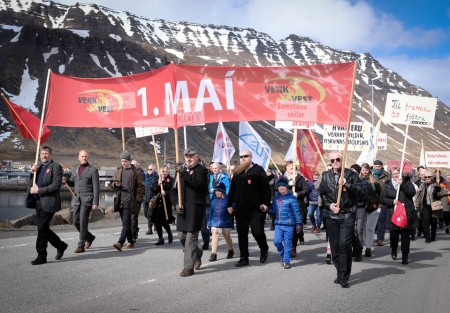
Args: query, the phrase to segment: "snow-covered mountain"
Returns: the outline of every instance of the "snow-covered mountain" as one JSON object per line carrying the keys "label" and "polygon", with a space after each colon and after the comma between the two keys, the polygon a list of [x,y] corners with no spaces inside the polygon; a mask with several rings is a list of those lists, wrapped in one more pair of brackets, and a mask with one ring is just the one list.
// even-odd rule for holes
{"label": "snow-covered mountain", "polygon": [[[424,96],[432,96],[427,91],[406,81],[398,74],[384,67],[368,53],[359,53],[334,49],[304,37],[292,35],[278,42],[266,34],[253,29],[170,21],[140,17],[126,12],[118,12],[101,6],[84,4],[69,6],[41,0],[0,0],[0,88],[11,100],[38,115],[42,106],[48,69],[61,74],[82,77],[104,77],[128,75],[153,70],[172,62],[199,65],[282,66],[359,61],[354,99],[352,120],[371,123],[372,97],[372,78],[381,77],[373,80],[375,123],[384,109],[387,92]],[[48,142],[62,158],[66,157],[74,162],[73,156],[80,147],[85,147],[99,157],[116,159],[121,149],[121,132],[116,129],[79,129],[51,127],[53,133]],[[409,159],[418,162],[421,139],[427,150],[450,150],[449,115],[450,109],[439,101],[434,129],[410,128],[407,155]],[[3,157],[32,160],[35,152],[35,144],[22,138],[18,132],[5,104],[0,101],[0,152]],[[262,137],[268,141],[274,152],[275,161],[281,163],[291,141],[292,134],[273,128],[273,122],[258,122],[253,124]],[[209,124],[203,127],[188,127],[188,144],[195,146],[208,161],[211,156],[216,129],[216,124]],[[388,133],[389,151],[380,151],[379,157],[383,159],[400,158],[404,128],[382,124],[381,131]],[[147,161],[152,158],[148,138],[135,139],[134,130],[126,129],[126,146],[139,158]],[[227,130],[233,142],[237,145],[238,123],[226,123]],[[173,151],[173,133],[157,137],[167,139],[168,151]],[[355,160],[359,153],[349,153],[350,160]]]}

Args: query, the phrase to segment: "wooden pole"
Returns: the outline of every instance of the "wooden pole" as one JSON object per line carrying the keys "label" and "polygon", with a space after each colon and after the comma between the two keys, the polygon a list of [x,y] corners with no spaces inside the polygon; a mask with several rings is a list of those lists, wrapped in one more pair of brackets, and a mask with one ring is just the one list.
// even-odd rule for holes
{"label": "wooden pole", "polygon": [[125,140],[124,131],[124,127],[121,128],[122,140],[122,150],[125,150]]}
{"label": "wooden pole", "polygon": [[[152,138],[154,150],[156,163],[157,167],[157,171],[158,175],[161,175],[159,161],[157,153],[155,137],[156,136],[152,135]],[[163,184],[161,179],[160,190],[161,188],[161,195],[163,203],[164,211],[166,220],[168,220],[168,215],[167,206],[165,198],[162,194],[163,188]]]}
{"label": "wooden pole", "polygon": [[349,105],[347,123],[346,134],[345,138],[344,151],[342,163],[341,173],[339,181],[339,187],[336,206],[340,208],[340,203],[343,185],[344,174],[345,170],[347,153],[348,141],[350,127],[352,112],[352,107],[354,92],[356,74],[358,63],[356,59],[354,66],[354,70],[352,87],[350,101]]}
{"label": "wooden pole", "polygon": [[308,129],[308,130],[313,141],[316,148],[317,152],[320,156],[325,169],[325,170],[327,169],[327,165],[323,157],[322,153],[320,153],[320,150],[317,143],[315,139],[315,135],[314,137],[313,134],[311,130],[312,129]]}
{"label": "wooden pole", "polygon": [[298,134],[298,130],[299,129],[295,128],[293,138],[294,136],[293,162],[293,181],[292,192],[295,193],[296,189],[296,170],[297,156],[297,152]]}
{"label": "wooden pole", "polygon": [[[179,208],[183,208],[182,197],[181,184],[180,179],[180,175],[178,171],[176,174],[177,183],[178,199],[178,204]],[[178,129],[174,129],[175,143],[175,147],[176,161],[177,165],[179,162],[179,152],[178,133]]]}
{"label": "wooden pole", "polygon": [[[404,141],[402,155],[400,165],[400,170],[399,177],[401,178],[402,176],[404,164],[404,159],[406,147],[407,138],[408,136],[409,124],[407,124],[405,132],[405,136]],[[400,185],[398,189],[397,188],[396,199],[398,199],[400,189]],[[394,207],[394,211],[396,209],[397,205]]]}
{"label": "wooden pole", "polygon": [[[44,95],[44,99],[43,104],[41,116],[40,127],[38,135],[37,146],[35,159],[35,163],[33,164],[37,164],[39,155],[40,145],[43,128],[43,123],[45,115],[45,110],[47,102],[48,94],[48,90],[49,82],[51,74],[51,70],[49,68],[46,82],[46,86]],[[36,183],[37,171],[35,171],[33,175],[33,185],[37,184]]]}

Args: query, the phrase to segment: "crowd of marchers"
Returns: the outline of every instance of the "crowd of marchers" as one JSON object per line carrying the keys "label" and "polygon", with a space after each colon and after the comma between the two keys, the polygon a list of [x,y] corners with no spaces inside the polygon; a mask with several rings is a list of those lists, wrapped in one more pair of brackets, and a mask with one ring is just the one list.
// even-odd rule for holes
{"label": "crowd of marchers", "polygon": [[[329,152],[329,164],[323,174],[316,171],[309,181],[292,162],[286,162],[283,173],[271,169],[265,170],[259,165],[252,163],[252,151],[241,151],[239,166],[231,166],[227,171],[220,163],[211,163],[206,167],[195,149],[187,148],[184,152],[184,162],[175,165],[175,174],[171,177],[167,164],[159,168],[154,164],[148,164],[146,172],[137,160],[133,160],[129,151],[124,150],[119,157],[121,165],[114,174],[110,185],[115,190],[114,211],[119,212],[123,225],[117,241],[111,247],[119,251],[134,248],[139,235],[138,219],[142,206],[147,226],[146,235],[152,235],[155,229],[158,237],[156,245],[165,245],[163,230],[167,233],[167,241],[170,245],[175,238],[170,226],[174,223],[183,251],[183,266],[180,275],[186,278],[201,269],[203,252],[211,249],[209,262],[217,261],[220,234],[224,238],[227,248],[226,258],[231,259],[235,255],[231,232],[237,231],[239,257],[235,267],[249,266],[249,229],[260,250],[259,263],[267,262],[269,249],[264,228],[266,220],[271,220],[271,231],[274,231],[273,242],[283,268],[291,269],[291,259],[297,257],[297,245],[305,244],[304,225],[311,224],[309,231],[316,233],[325,232],[324,254],[326,263],[335,265],[336,271],[334,283],[348,289],[353,261],[358,262],[364,257],[371,258],[374,245],[383,246],[388,229],[392,260],[396,260],[400,245],[401,263],[405,265],[410,262],[410,242],[423,236],[426,243],[436,241],[437,228],[445,228],[445,233],[449,234],[450,220],[449,203],[450,173],[445,176],[438,170],[432,172],[421,166],[417,170],[418,177],[413,177],[395,166],[387,172],[381,160],[375,160],[372,167],[366,163],[343,168],[343,157],[339,151]],[[78,154],[79,165],[67,177],[63,177],[61,165],[54,161],[52,149],[44,145],[40,151],[40,164],[33,164],[26,203],[27,207],[36,209],[37,224],[36,257],[30,264],[37,265],[47,263],[47,247],[49,242],[57,251],[55,259],[60,260],[68,247],[50,228],[50,222],[55,212],[61,209],[60,190],[62,183],[74,188],[73,224],[79,232],[79,241],[73,253],[83,253],[92,246],[95,237],[88,229],[89,214],[99,203],[99,171],[89,163],[89,153],[83,149]],[[199,234],[203,243],[199,246]]]}

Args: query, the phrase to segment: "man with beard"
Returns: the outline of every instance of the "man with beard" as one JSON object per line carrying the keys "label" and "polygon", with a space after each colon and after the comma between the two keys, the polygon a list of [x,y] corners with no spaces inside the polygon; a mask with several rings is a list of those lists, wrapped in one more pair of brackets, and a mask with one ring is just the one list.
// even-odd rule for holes
{"label": "man with beard", "polygon": [[[199,270],[201,265],[201,258],[204,252],[198,246],[198,238],[205,212],[208,183],[208,170],[201,164],[196,150],[192,148],[188,148],[184,151],[185,163],[176,165],[176,170],[179,174],[179,179],[176,188],[181,188],[181,205],[176,204],[177,212],[176,227],[179,234],[180,241],[184,249],[184,267],[179,276],[186,277],[193,275],[195,270]],[[178,203],[178,190],[174,189],[172,193],[172,203]]]}
{"label": "man with beard", "polygon": [[36,244],[36,248],[38,255],[36,259],[30,262],[33,266],[47,263],[47,248],[48,242],[57,249],[56,260],[61,260],[68,245],[59,238],[50,228],[50,221],[52,220],[54,213],[61,210],[61,203],[60,190],[62,182],[62,166],[52,160],[52,149],[47,146],[42,146],[40,153],[41,165],[34,164],[32,167],[32,173],[36,173],[36,180],[34,183],[31,175],[29,191],[30,197],[34,196],[36,203],[37,235]]}
{"label": "man with beard", "polygon": [[249,265],[248,235],[249,227],[260,249],[260,263],[266,263],[268,256],[268,248],[266,236],[264,230],[265,215],[270,205],[270,201],[271,193],[267,175],[262,167],[252,162],[252,153],[247,150],[243,150],[240,156],[240,163],[231,182],[227,206],[230,214],[235,213],[239,247],[240,251],[240,259],[235,265],[238,267]]}

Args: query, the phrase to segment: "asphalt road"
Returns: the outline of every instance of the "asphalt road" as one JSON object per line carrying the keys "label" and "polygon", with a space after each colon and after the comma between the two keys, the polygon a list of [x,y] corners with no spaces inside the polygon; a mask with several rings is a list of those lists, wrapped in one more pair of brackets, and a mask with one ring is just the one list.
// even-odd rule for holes
{"label": "asphalt road", "polygon": [[[292,261],[293,268],[287,270],[282,268],[272,242],[273,234],[266,222],[266,229],[270,250],[268,263],[259,264],[259,249],[250,234],[250,266],[238,269],[234,265],[239,256],[236,233],[232,233],[236,254],[232,260],[226,259],[226,245],[221,237],[217,262],[208,262],[210,251],[205,251],[202,268],[193,276],[185,278],[178,276],[182,269],[182,247],[177,239],[170,245],[155,246],[157,235],[146,236],[141,230],[135,249],[119,252],[111,246],[117,241],[120,228],[116,221],[91,225],[91,230],[97,237],[91,249],[83,254],[73,254],[78,235],[73,226],[52,227],[69,246],[62,261],[53,260],[57,250],[49,246],[48,264],[33,267],[30,262],[36,255],[34,246],[37,232],[33,229],[8,231],[0,230],[0,312],[186,312],[377,312],[437,312],[442,313],[450,311],[450,236],[439,230],[436,242],[426,245],[422,237],[411,244],[410,265],[404,265],[391,259],[389,244],[373,249],[373,256],[353,265],[349,289],[344,289],[333,283],[336,273],[334,266],[325,264],[325,233],[312,234],[306,226],[306,245],[301,246],[299,256]],[[143,222],[139,228],[145,229]]]}

